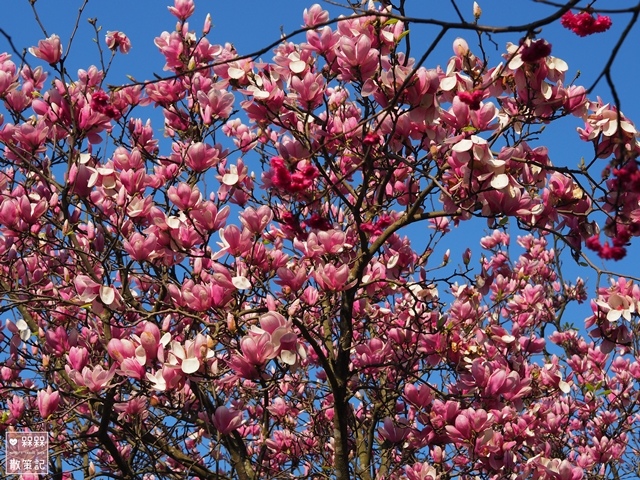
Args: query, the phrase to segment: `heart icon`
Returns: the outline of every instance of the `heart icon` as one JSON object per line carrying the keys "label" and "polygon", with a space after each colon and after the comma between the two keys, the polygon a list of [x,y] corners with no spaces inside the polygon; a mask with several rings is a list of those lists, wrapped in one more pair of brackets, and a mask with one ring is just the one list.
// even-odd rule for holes
{"label": "heart icon", "polygon": [[10,437],[9,442],[12,446],[15,446],[18,442],[19,441],[15,438],[11,438]]}

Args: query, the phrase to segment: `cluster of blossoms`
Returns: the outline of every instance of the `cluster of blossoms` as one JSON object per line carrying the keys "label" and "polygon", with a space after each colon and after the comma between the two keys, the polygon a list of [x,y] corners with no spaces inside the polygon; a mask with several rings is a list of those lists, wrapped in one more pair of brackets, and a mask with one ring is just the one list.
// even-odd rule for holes
{"label": "cluster of blossoms", "polygon": [[[8,54],[0,54],[0,97],[8,114],[0,126],[0,289],[5,308],[17,317],[0,324],[0,430],[48,428],[55,453],[65,459],[53,474],[70,477],[67,466],[85,474],[130,478],[311,478],[416,480],[458,478],[573,480],[630,474],[636,466],[640,396],[640,360],[636,323],[640,306],[640,286],[624,277],[596,291],[586,323],[590,338],[565,323],[572,306],[589,300],[584,281],[561,272],[562,244],[580,256],[584,245],[605,259],[621,259],[640,230],[640,147],[635,125],[613,106],[588,99],[585,87],[566,83],[569,66],[554,55],[547,39],[527,37],[506,46],[502,63],[492,66],[474,54],[465,39],[455,39],[452,56],[443,67],[426,68],[401,50],[408,31],[392,10],[369,1],[362,13],[329,23],[330,14],[317,4],[303,11],[304,41],[281,40],[269,62],[239,55],[231,44],[210,44],[211,17],[206,16],[200,37],[189,28],[196,8],[193,0],[175,0],[169,10],[179,24],[155,39],[168,77],[107,90],[107,72],[93,66],[72,76],[61,67],[63,46],[54,34],[30,51],[57,72],[47,85],[43,67],[17,66]],[[594,146],[587,170],[552,163],[553,152],[538,140],[539,127],[568,116],[581,121],[576,138]],[[463,222],[484,218],[490,230],[459,255],[449,243]],[[132,45],[122,32],[108,32],[105,41],[111,54],[127,53]],[[160,111],[164,140],[157,137],[157,122],[142,115]],[[515,223],[528,231],[512,242]],[[607,214],[601,229],[592,212]]]}
{"label": "cluster of blossoms", "polygon": [[566,28],[572,31],[576,34],[582,37],[597,33],[601,33],[607,31],[612,25],[611,17],[598,15],[595,19],[591,12],[585,11],[575,14],[569,10],[561,17],[561,24]]}

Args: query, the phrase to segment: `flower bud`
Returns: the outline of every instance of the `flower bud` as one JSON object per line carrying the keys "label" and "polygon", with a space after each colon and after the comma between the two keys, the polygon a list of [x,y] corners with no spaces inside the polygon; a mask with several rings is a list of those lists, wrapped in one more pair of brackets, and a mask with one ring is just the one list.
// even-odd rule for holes
{"label": "flower bud", "polygon": [[467,43],[464,39],[460,38],[456,38],[453,43],[453,50],[455,55],[461,57],[463,57],[469,54],[469,48]]}
{"label": "flower bud", "polygon": [[475,21],[477,22],[482,14],[482,10],[478,4],[478,3],[474,1],[473,6],[473,13]]}

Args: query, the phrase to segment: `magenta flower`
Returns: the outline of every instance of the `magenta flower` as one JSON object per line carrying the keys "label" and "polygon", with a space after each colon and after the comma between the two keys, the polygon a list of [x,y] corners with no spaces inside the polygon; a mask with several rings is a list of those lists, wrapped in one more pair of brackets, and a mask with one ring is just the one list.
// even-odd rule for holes
{"label": "magenta flower", "polygon": [[329,264],[317,266],[313,274],[314,278],[320,287],[327,290],[336,291],[340,291],[345,290],[351,287],[354,283],[348,281],[350,272],[348,264],[342,265],[336,269],[335,265],[329,263]]}
{"label": "magenta flower", "polygon": [[274,345],[271,341],[271,336],[267,333],[260,335],[251,335],[243,337],[240,343],[240,345],[244,358],[251,364],[255,366],[263,365],[265,363],[276,356],[276,349]]}
{"label": "magenta flower", "polygon": [[408,480],[437,480],[440,478],[435,468],[427,463],[417,463],[410,466],[405,466],[405,471]]}
{"label": "magenta flower", "polygon": [[161,337],[159,328],[151,322],[146,321],[142,325],[143,329],[139,336],[139,341],[145,352],[147,360],[153,360],[156,358],[158,349],[160,345],[160,341]]}
{"label": "magenta flower", "polygon": [[542,39],[533,41],[529,39],[523,42],[520,53],[522,61],[526,63],[534,63],[550,55],[552,47],[550,43]]}
{"label": "magenta flower", "polygon": [[576,34],[582,37],[597,33],[601,33],[606,31],[612,26],[611,17],[598,15],[595,19],[590,12],[586,11],[575,14],[568,10],[561,18],[561,22],[562,26],[570,30]]}
{"label": "magenta flower", "polygon": [[458,92],[458,98],[464,103],[468,105],[470,110],[479,110],[481,106],[480,103],[483,98],[484,94],[483,90],[475,90],[470,92],[466,91],[462,91]]}

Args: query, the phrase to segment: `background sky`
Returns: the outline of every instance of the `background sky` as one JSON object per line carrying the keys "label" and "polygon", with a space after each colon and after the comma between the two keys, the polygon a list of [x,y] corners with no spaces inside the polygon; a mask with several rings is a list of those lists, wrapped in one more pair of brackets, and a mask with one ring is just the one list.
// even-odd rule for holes
{"label": "background sky", "polygon": [[[0,27],[20,51],[34,45],[44,37],[38,19],[48,34],[57,33],[62,40],[65,52],[72,51],[66,65],[70,72],[98,63],[98,49],[94,39],[96,34],[86,19],[93,18],[102,29],[98,38],[104,50],[104,36],[108,30],[119,30],[131,37],[132,49],[129,55],[117,55],[107,83],[112,84],[127,83],[127,74],[138,80],[151,79],[154,74],[162,75],[163,58],[152,41],[163,32],[175,29],[176,19],[167,10],[168,0],[90,0],[83,12],[70,49],[69,40],[75,26],[82,0],[37,0],[35,7],[38,14],[36,19],[28,0],[13,0],[2,3]],[[212,44],[233,43],[241,55],[254,52],[279,39],[282,32],[289,33],[302,26],[302,11],[313,3],[302,0],[245,0],[241,1],[215,0],[196,0],[196,12],[190,21],[191,28],[200,32],[206,13],[211,13],[214,26],[208,38]],[[537,36],[547,39],[553,46],[552,55],[564,59],[569,65],[566,84],[579,73],[578,83],[590,87],[599,75],[622,31],[630,19],[630,14],[613,16],[613,28],[608,32],[581,38],[560,26],[559,22],[546,27]],[[640,27],[635,27],[621,49],[612,69],[613,77],[621,99],[622,110],[630,119],[640,118],[640,104],[637,93],[637,51],[640,44]],[[542,143],[548,147],[553,164],[575,166],[582,157],[591,158],[592,148],[578,139],[575,128],[582,125],[579,120],[571,117],[552,124],[542,136]],[[480,23],[484,25],[502,26],[524,24],[549,15],[555,9],[532,0],[478,0],[483,12]],[[407,16],[457,21],[452,2],[438,2],[426,0],[408,0]],[[458,35],[466,38],[473,51],[477,51],[477,39],[472,31],[451,31],[425,63],[425,67],[445,66],[452,54],[451,44]],[[465,225],[462,232],[450,236],[448,247],[461,251],[468,246],[477,251],[477,242],[486,226],[482,221]],[[496,46],[486,39],[484,43],[490,64],[497,65],[507,42],[517,43],[522,34],[510,33],[490,36]],[[411,24],[412,56],[420,56],[439,29]],[[633,275],[640,265],[637,259],[639,250],[635,247],[623,262],[605,264],[593,255],[594,263]],[[620,9],[634,5],[634,0],[599,0],[593,6]],[[612,95],[605,82],[601,81],[591,96],[599,95],[606,102],[612,102]],[[591,272],[577,267],[568,257],[567,263],[574,278],[577,274],[594,281],[595,275]],[[457,4],[468,21],[472,21],[472,0],[458,0]],[[337,6],[319,2],[335,16],[349,11]],[[0,36],[0,51],[11,51],[6,37]],[[465,244],[469,238],[465,231],[475,230],[472,245]],[[26,59],[34,66],[43,63],[28,54]],[[161,128],[161,120],[154,120],[155,129]],[[267,53],[262,58],[270,61],[273,54]],[[303,41],[305,36],[301,35],[292,41]],[[148,110],[139,114],[150,115]]]}

